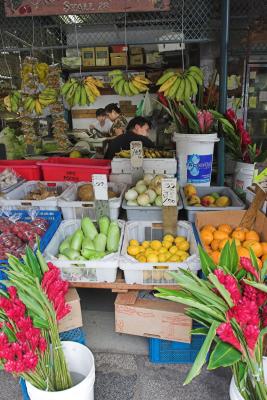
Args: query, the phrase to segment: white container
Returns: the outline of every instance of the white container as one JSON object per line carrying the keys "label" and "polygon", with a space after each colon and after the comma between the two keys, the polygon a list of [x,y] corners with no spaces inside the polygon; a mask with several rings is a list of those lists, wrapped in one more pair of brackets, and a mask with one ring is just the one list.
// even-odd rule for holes
{"label": "white container", "polygon": [[254,177],[255,171],[255,164],[251,164],[242,162],[237,162],[236,164],[234,176],[234,189],[240,190],[242,191],[246,189],[248,187],[252,185]]}
{"label": "white container", "polygon": [[[126,210],[127,214],[127,220],[130,221],[154,221],[152,222],[158,221],[162,221],[163,219],[163,208],[158,206],[143,207],[141,206],[128,206],[126,200],[124,200],[122,204],[122,208]],[[181,198],[179,198],[179,203],[177,207],[178,210],[182,210],[183,206]]]}
{"label": "white container", "polygon": [[[152,159],[148,158],[143,158],[143,167],[144,173],[158,174],[175,175],[177,171],[177,163],[175,158],[156,158]],[[111,162],[112,174],[131,174],[132,170],[131,169],[131,163],[130,159],[117,158],[113,158]]]}
{"label": "white container", "polygon": [[[35,181],[29,181],[24,183],[20,186],[8,193],[2,198],[0,198],[0,206],[5,207],[11,207],[16,209],[20,209],[39,208],[43,210],[58,210],[58,201],[63,198],[74,185],[74,184],[69,182]],[[43,200],[25,200],[25,199],[29,192],[34,191],[38,189],[38,183],[40,183],[46,187],[47,191],[52,191],[56,190],[58,196],[49,197]]]}
{"label": "white container", "polygon": [[176,143],[176,153],[178,164],[178,183],[183,186],[187,183],[191,183],[197,186],[210,186],[212,168],[214,147],[214,143],[219,141],[216,133],[211,134],[174,134],[174,140]]}
{"label": "white container", "polygon": [[119,267],[124,271],[125,280],[127,284],[151,284],[172,285],[176,283],[173,277],[170,276],[168,272],[172,271],[176,271],[181,268],[190,270],[196,272],[200,269],[200,262],[198,254],[198,248],[191,224],[186,221],[178,221],[177,226],[177,235],[185,236],[190,244],[190,257],[183,262],[145,263],[141,263],[127,254],[127,250],[130,240],[134,239],[142,242],[145,240],[162,240],[164,235],[163,231],[163,227],[161,223],[143,222],[140,221],[136,222],[127,222],[125,226],[125,231]]}
{"label": "white container", "polygon": [[45,250],[44,255],[47,262],[51,262],[58,267],[61,271],[62,278],[70,282],[108,282],[110,283],[115,282],[119,263],[120,250],[121,250],[125,225],[124,221],[118,220],[121,231],[121,237],[118,252],[110,254],[100,260],[90,261],[75,261],[61,260],[57,258],[59,246],[60,246],[61,242],[74,233],[76,229],[80,228],[81,224],[81,220],[71,220],[67,221],[62,221],[54,236]]}
{"label": "white container", "polygon": [[84,400],[94,400],[95,367],[94,357],[90,350],[85,346],[79,343],[65,341],[61,343],[65,357],[70,373],[74,375],[74,380],[77,375],[84,377],[84,378],[71,388],[66,390],[55,392],[49,392],[38,389],[26,381],[27,392],[31,400],[71,400],[75,399]]}
{"label": "white container", "polygon": [[[67,220],[74,219],[81,219],[84,217],[88,217],[94,220],[96,219],[95,201],[77,201],[77,192],[79,187],[90,182],[79,182],[73,186],[67,193],[62,200],[59,200],[58,205],[61,209],[63,215],[63,219]],[[120,194],[120,197],[110,199],[109,203],[110,219],[118,220],[120,208],[122,202],[123,196],[127,188],[127,185],[122,183],[114,183],[110,182],[112,183],[108,183],[108,188],[115,192]]]}

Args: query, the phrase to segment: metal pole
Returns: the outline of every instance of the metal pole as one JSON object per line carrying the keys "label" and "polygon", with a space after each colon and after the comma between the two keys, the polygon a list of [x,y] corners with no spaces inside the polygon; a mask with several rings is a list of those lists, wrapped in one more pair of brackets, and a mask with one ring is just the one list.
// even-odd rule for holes
{"label": "metal pole", "polygon": [[[227,106],[227,74],[228,54],[229,32],[230,8],[230,0],[221,0],[221,13],[222,17],[221,32],[220,55],[220,76],[219,99],[219,110],[221,113],[225,113]],[[225,156],[225,146],[224,139],[222,135],[220,135],[220,141],[218,144],[218,151],[217,155],[218,163],[218,168],[217,183],[220,187],[224,185]]]}

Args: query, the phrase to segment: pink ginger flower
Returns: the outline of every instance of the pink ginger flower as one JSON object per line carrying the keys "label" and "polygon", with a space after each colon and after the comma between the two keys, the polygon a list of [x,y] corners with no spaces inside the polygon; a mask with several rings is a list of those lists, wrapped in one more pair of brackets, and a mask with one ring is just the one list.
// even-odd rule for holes
{"label": "pink ginger flower", "polygon": [[238,340],[235,335],[232,327],[230,323],[228,322],[226,323],[222,323],[217,329],[217,333],[219,337],[223,342],[228,343],[234,347],[241,352],[241,346]]}
{"label": "pink ginger flower", "polygon": [[7,290],[8,293],[11,299],[15,299],[17,296],[17,290],[14,286],[10,286]]}
{"label": "pink ginger flower", "polygon": [[259,309],[257,304],[255,301],[251,301],[245,297],[243,297],[236,306],[232,307],[227,313],[228,320],[229,319],[235,318],[241,327],[242,328],[247,325],[249,324],[256,325],[258,326],[260,322],[259,313]]}
{"label": "pink ginger flower", "polygon": [[238,283],[234,277],[228,274],[225,274],[222,270],[218,269],[217,268],[214,272],[219,281],[231,295],[231,298],[234,304],[238,304],[238,303],[241,298],[241,294],[238,285]]}
{"label": "pink ginger flower", "polygon": [[267,325],[267,305],[265,305],[262,310],[262,315],[263,327],[266,327]]}
{"label": "pink ginger flower", "polygon": [[200,131],[202,133],[208,133],[209,129],[210,129],[213,123],[213,117],[211,113],[208,111],[204,110],[202,111],[198,111],[197,113],[197,117],[199,125]]}
{"label": "pink ginger flower", "polygon": [[229,110],[228,108],[225,114],[226,118],[234,125],[235,125],[237,117],[235,112],[234,110],[230,108]]}
{"label": "pink ginger flower", "polygon": [[39,349],[41,353],[45,352],[47,348],[47,343],[45,339],[46,338],[41,337],[39,341]]}
{"label": "pink ginger flower", "polygon": [[258,339],[258,337],[260,333],[260,329],[256,326],[252,324],[248,325],[244,328],[243,333],[246,340],[246,342],[250,350],[253,352]]}
{"label": "pink ginger flower", "polygon": [[250,300],[251,301],[253,301],[257,303],[258,307],[261,307],[266,303],[267,299],[267,293],[261,291],[243,282],[242,281],[243,291],[243,296]]}
{"label": "pink ginger flower", "polygon": [[260,280],[258,272],[257,272],[252,264],[251,260],[249,258],[245,257],[240,257],[240,264],[245,270],[253,275],[258,281]]}

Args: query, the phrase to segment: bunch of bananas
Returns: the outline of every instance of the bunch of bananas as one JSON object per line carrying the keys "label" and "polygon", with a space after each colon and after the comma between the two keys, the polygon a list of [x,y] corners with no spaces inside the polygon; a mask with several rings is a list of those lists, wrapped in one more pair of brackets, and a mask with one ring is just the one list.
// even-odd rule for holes
{"label": "bunch of bananas", "polygon": [[61,94],[63,95],[70,106],[79,105],[84,106],[88,104],[93,104],[98,96],[101,94],[98,88],[104,88],[103,82],[93,77],[89,76],[81,81],[71,78],[62,86],[61,90]]}
{"label": "bunch of bananas", "polygon": [[48,64],[44,63],[39,63],[34,66],[34,67],[37,74],[40,82],[42,83],[46,83],[47,79],[47,75],[48,75],[49,68]]}
{"label": "bunch of bananas", "polygon": [[41,92],[37,95],[35,95],[27,96],[25,100],[24,101],[24,109],[30,113],[34,112],[39,115],[43,114],[43,112],[44,108],[56,102],[58,97],[58,94],[56,90],[51,88],[47,88]]}
{"label": "bunch of bananas", "polygon": [[[173,153],[169,151],[165,151],[154,149],[145,149],[144,147],[143,152],[143,157],[146,158],[173,158]],[[123,158],[130,158],[131,156],[131,151],[129,150],[122,150],[118,153],[116,153],[116,157]]]}
{"label": "bunch of bananas", "polygon": [[4,98],[4,104],[6,109],[10,112],[18,112],[20,106],[21,98],[21,94],[20,92],[15,90],[9,95]]}
{"label": "bunch of bananas", "polygon": [[148,90],[148,86],[151,82],[145,77],[142,75],[136,75],[130,78],[126,77],[124,73],[120,70],[115,70],[108,73],[111,78],[111,82],[110,84],[112,88],[114,88],[115,92],[121,96],[132,96],[137,95]]}
{"label": "bunch of bananas", "polygon": [[203,85],[203,81],[204,77],[203,73],[201,69],[195,66],[188,67],[188,69],[181,73],[180,72],[166,71],[157,82],[157,85],[160,85],[159,92],[164,92],[164,96],[177,101],[181,101],[190,98],[198,93],[198,85]]}

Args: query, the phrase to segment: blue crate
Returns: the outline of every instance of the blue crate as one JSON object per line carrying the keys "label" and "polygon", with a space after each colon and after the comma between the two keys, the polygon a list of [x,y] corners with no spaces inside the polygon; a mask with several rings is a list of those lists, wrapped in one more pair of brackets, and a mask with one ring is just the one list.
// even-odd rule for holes
{"label": "blue crate", "polygon": [[[72,341],[77,342],[81,344],[86,344],[86,340],[85,335],[82,329],[81,328],[78,328],[65,332],[60,333],[60,339],[63,341]],[[23,400],[30,400],[29,396],[28,395],[26,385],[24,379],[20,379],[20,387],[21,385],[22,396]]]}
{"label": "blue crate", "polygon": [[[194,362],[199,351],[203,344],[206,337],[205,335],[192,335],[192,339],[191,343],[177,342],[152,338],[149,339],[149,356],[150,362],[155,363],[183,364],[190,364]],[[199,325],[194,325],[194,328],[199,327]]]}

